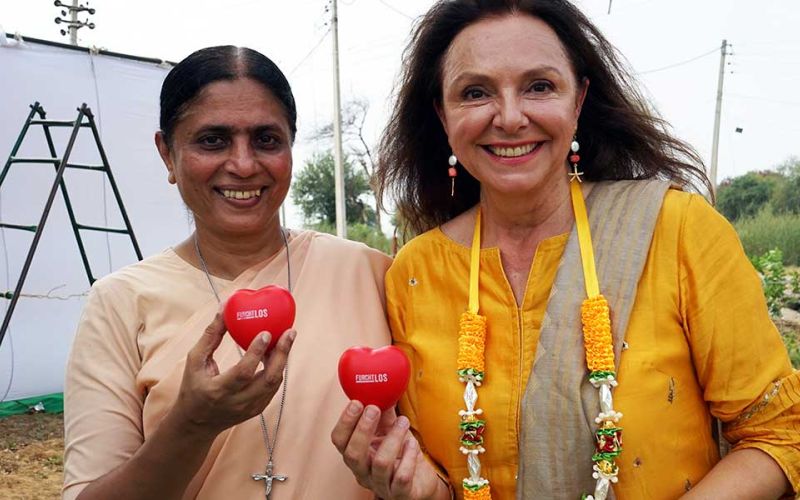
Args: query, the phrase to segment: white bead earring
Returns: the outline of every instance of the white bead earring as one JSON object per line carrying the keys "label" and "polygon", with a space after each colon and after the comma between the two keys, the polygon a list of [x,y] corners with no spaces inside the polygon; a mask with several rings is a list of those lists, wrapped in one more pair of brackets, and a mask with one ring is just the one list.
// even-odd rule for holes
{"label": "white bead earring", "polygon": [[578,171],[578,162],[580,161],[580,157],[578,153],[580,146],[577,140],[576,136],[574,136],[570,147],[571,153],[569,157],[569,161],[572,165],[572,172],[567,173],[570,178],[570,182],[577,180],[578,182],[582,182],[581,176],[585,173]]}
{"label": "white bead earring", "polygon": [[456,166],[457,162],[457,157],[453,154],[451,154],[448,159],[449,168],[448,169],[448,174],[451,180],[451,197],[454,197],[455,181],[457,174]]}

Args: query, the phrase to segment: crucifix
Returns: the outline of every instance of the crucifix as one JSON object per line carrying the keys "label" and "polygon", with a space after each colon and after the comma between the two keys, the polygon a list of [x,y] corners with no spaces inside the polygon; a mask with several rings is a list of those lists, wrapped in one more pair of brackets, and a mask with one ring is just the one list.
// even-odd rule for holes
{"label": "crucifix", "polygon": [[273,485],[273,481],[280,481],[282,482],[288,479],[288,476],[273,474],[273,463],[270,459],[266,466],[265,474],[252,474],[251,477],[256,481],[264,481],[265,485],[265,498],[269,500]]}

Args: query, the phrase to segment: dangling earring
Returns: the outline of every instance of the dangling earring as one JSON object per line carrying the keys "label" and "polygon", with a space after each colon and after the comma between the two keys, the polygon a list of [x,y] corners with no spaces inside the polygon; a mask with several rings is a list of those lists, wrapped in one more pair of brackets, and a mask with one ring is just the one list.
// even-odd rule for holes
{"label": "dangling earring", "polygon": [[449,168],[448,169],[448,174],[451,179],[451,197],[454,197],[455,179],[457,175],[457,171],[455,167],[457,163],[457,159],[455,155],[451,154],[448,159]]}
{"label": "dangling earring", "polygon": [[574,136],[570,147],[571,151],[571,155],[569,157],[569,161],[572,165],[572,172],[567,173],[570,178],[570,182],[577,180],[578,182],[582,182],[581,176],[585,173],[578,171],[578,163],[580,160],[580,156],[577,154],[579,150],[579,144],[577,140],[576,136]]}

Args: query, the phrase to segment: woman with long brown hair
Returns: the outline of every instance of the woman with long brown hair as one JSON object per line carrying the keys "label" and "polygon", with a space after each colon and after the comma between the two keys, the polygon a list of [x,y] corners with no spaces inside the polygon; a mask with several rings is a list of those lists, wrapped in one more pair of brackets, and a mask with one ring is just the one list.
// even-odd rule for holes
{"label": "woman with long brown hair", "polygon": [[[333,440],[359,482],[384,498],[446,498],[449,486],[460,499],[595,498],[777,498],[800,487],[800,380],[768,315],[760,284],[731,226],[695,191],[711,189],[695,150],[674,136],[642,97],[612,46],[581,12],[566,0],[441,0],[420,21],[406,53],[397,104],[383,138],[378,176],[383,195],[393,195],[401,216],[419,236],[402,248],[386,277],[388,312],[394,340],[411,358],[412,377],[397,418],[351,401],[333,432]],[[721,458],[716,423],[733,450]]]}

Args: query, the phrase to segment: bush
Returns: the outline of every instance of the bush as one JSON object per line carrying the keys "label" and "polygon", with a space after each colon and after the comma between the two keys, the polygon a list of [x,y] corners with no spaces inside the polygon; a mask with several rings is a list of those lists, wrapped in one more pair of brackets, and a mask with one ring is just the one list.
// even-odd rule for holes
{"label": "bush", "polygon": [[750,172],[722,184],[717,191],[717,208],[729,221],[736,221],[743,218],[755,216],[769,201],[777,183],[774,173],[764,173]]}
{"label": "bush", "polygon": [[781,333],[783,340],[788,352],[792,364],[795,369],[800,369],[800,329],[796,325],[792,325],[786,322],[780,321],[776,321],[776,325]]}
{"label": "bush", "polygon": [[788,299],[787,288],[787,276],[783,263],[782,252],[778,249],[773,249],[760,256],[756,256],[751,259],[754,266],[761,276],[762,280],[762,284],[770,313],[773,318],[781,318],[781,310],[785,305]]}
{"label": "bush", "polygon": [[767,208],[763,208],[755,217],[739,220],[734,225],[747,254],[751,256],[762,255],[772,249],[781,249],[784,264],[794,266],[800,266],[800,215],[794,214],[774,214]]}

